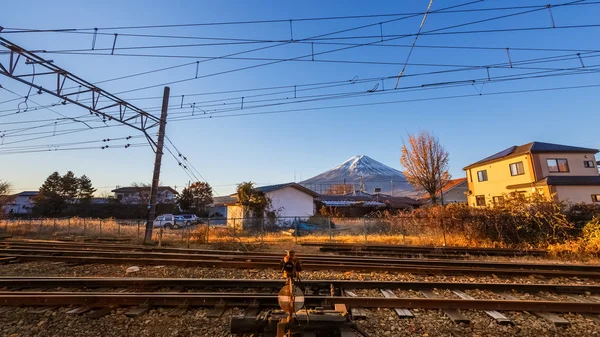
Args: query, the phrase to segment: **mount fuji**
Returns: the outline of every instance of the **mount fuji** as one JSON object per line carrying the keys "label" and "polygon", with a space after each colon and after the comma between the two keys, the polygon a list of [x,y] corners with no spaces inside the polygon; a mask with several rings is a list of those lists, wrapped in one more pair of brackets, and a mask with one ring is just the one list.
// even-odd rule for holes
{"label": "mount fuji", "polygon": [[407,181],[403,173],[393,168],[379,162],[365,155],[359,155],[351,158],[345,161],[341,164],[331,169],[313,177],[303,181],[300,184],[319,193],[324,193],[333,185],[346,184],[353,185],[356,192],[360,189],[361,177],[364,185],[363,191],[369,193],[374,193],[375,188],[380,188],[382,194],[386,194],[396,196],[403,196],[414,197],[419,195]]}

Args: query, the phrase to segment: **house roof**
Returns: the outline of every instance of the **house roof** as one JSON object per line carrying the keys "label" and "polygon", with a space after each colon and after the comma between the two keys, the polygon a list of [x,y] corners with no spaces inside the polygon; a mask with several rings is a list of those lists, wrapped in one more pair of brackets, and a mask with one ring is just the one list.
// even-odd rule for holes
{"label": "house roof", "polygon": [[359,195],[355,196],[351,195],[321,195],[317,200],[328,206],[335,206],[335,204],[347,206],[361,204],[364,206],[381,206],[379,205],[388,206],[394,208],[406,208],[421,205],[417,200],[407,197],[395,197],[383,194],[381,195],[372,195],[374,196]]}
{"label": "house roof", "polygon": [[600,185],[600,176],[548,176],[543,179],[535,182],[523,184],[511,185],[507,186],[507,189],[511,189],[531,187],[543,185],[558,186],[562,185],[565,186],[589,186]]}
{"label": "house roof", "polygon": [[[255,189],[262,192],[267,193],[282,189],[284,188],[291,187],[310,195],[314,197],[317,197],[321,195],[297,183],[292,182],[290,183],[279,184],[273,185],[269,185],[265,186],[257,187]],[[234,193],[229,196],[235,196],[238,194]]]}
{"label": "house roof", "polygon": [[289,187],[295,188],[301,191],[314,197],[317,197],[321,195],[297,183],[292,182],[290,183],[264,186],[256,188],[262,192],[266,193]]}
{"label": "house roof", "polygon": [[[111,192],[118,193],[133,193],[141,191],[151,190],[151,187],[121,187],[111,191]],[[179,194],[176,190],[169,186],[161,186],[157,189],[160,191],[165,191],[165,190],[169,191],[174,194]]]}
{"label": "house roof", "polygon": [[[459,179],[454,179],[447,181],[446,185],[443,188],[443,192],[446,193],[459,186],[467,183],[467,178],[457,178]],[[425,202],[429,201],[430,197],[428,193],[418,200]],[[440,195],[439,191],[436,195]]]}
{"label": "house roof", "polygon": [[37,191],[24,191],[14,195],[17,196],[36,196],[40,193]]}
{"label": "house roof", "polygon": [[222,196],[220,197],[215,197],[214,196],[212,205],[214,206],[225,205],[229,205],[234,204],[237,202],[237,198],[230,196]]}
{"label": "house roof", "polygon": [[462,169],[466,170],[470,168],[481,164],[527,153],[561,152],[574,153],[599,153],[598,149],[587,148],[571,146],[557,144],[538,142],[532,142],[518,146],[512,146],[472,164],[471,164]]}

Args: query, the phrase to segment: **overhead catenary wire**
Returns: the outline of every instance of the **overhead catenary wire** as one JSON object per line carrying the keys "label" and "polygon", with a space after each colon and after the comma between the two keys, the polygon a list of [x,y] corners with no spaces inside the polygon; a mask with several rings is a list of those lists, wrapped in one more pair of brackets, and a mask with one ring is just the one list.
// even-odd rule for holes
{"label": "overhead catenary wire", "polygon": [[[331,96],[331,98],[341,97],[347,94],[350,98],[354,94],[357,96],[365,94],[365,91],[358,91],[347,93],[336,94],[328,95],[316,95],[303,97],[302,99],[313,97],[323,97]],[[403,90],[418,88],[423,87],[428,87],[443,88],[444,85],[437,83],[432,83],[428,84],[424,84],[400,88],[398,90],[402,89]],[[514,74],[516,75],[497,76],[493,81],[498,82],[504,78],[511,79],[511,77],[516,77],[516,79],[525,79],[528,77],[522,77],[523,74]],[[548,61],[555,60],[555,58],[537,58],[539,59],[524,60],[520,62],[526,63],[530,63],[536,61]],[[454,82],[470,82],[485,80],[485,78],[481,78],[479,79],[465,79]],[[31,120],[29,121],[22,121],[22,123],[26,123],[46,121],[54,121],[52,120],[41,120],[39,121]],[[595,67],[591,65],[587,69],[583,69],[578,71],[589,72]],[[546,70],[541,72],[534,72],[528,74],[533,74],[546,73]],[[557,69],[561,71],[574,69],[572,68],[564,68],[562,69]],[[455,85],[452,83],[446,83],[449,85]],[[147,108],[150,112],[153,108]],[[393,78],[393,76],[389,76],[386,78]],[[247,110],[253,107],[246,107]],[[173,108],[178,110],[178,106]],[[562,76],[560,73],[556,76]],[[171,114],[179,114],[175,112]],[[593,56],[586,56],[589,57],[595,57]],[[381,78],[377,78],[378,81]],[[50,123],[46,125],[50,125]]]}
{"label": "overhead catenary wire", "polygon": [[172,120],[170,122],[178,122],[199,119],[222,118],[257,115],[262,115],[284,113],[291,112],[314,111],[333,109],[352,108],[367,106],[372,106],[403,103],[424,101],[428,101],[475,97],[499,95],[504,95],[524,93],[565,90],[569,90],[600,87],[600,83],[598,84],[594,84],[575,86],[570,86],[547,88],[516,90],[499,92],[470,94],[453,95],[436,97],[430,97],[414,99],[399,100],[379,102],[350,104],[345,105],[329,106],[305,108],[294,109],[273,111],[242,113],[217,116],[206,116],[184,117]]}
{"label": "overhead catenary wire", "polygon": [[149,147],[149,144],[145,143],[137,143],[135,144],[120,144],[109,147],[101,148],[103,147],[93,147],[91,146],[87,147],[65,148],[52,148],[48,149],[28,150],[1,151],[0,150],[0,155],[10,155],[19,154],[38,153],[48,152],[67,151],[92,150],[120,149],[124,149],[142,147]]}
{"label": "overhead catenary wire", "polygon": [[[155,29],[158,28],[175,28],[205,26],[232,25],[265,24],[266,23],[281,23],[311,21],[345,20],[350,19],[358,19],[415,15],[424,15],[426,12],[404,12],[402,13],[387,13],[360,15],[332,16],[326,17],[298,18],[292,18],[265,20],[214,22],[175,24],[149,25],[101,27],[77,28],[34,29],[26,28],[4,27],[3,33],[31,33],[54,32],[58,33],[83,32],[88,31],[90,35],[95,33],[92,31],[111,30]],[[515,6],[469,9],[446,9],[430,13],[433,14],[440,14],[463,13],[491,11],[501,11],[521,9],[529,9],[542,7],[546,8],[547,3],[536,5],[529,5]],[[600,2],[594,1],[578,2],[562,4],[559,6],[570,6],[593,5]],[[103,33],[105,34],[112,35],[112,33]],[[552,8],[558,5],[551,5]]]}

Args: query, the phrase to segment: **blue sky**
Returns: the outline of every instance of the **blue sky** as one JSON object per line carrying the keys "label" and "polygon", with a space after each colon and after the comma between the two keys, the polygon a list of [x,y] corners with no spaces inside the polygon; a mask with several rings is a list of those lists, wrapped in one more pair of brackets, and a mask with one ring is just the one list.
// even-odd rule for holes
{"label": "blue sky", "polygon": [[[598,87],[535,92],[525,90],[600,84],[600,77],[595,72],[598,27],[584,28],[420,36],[398,87],[424,86],[429,90],[391,90],[396,80],[362,80],[397,75],[402,67],[410,48],[388,46],[413,44],[414,37],[385,41],[386,47],[367,46],[319,55],[341,45],[314,44],[317,62],[286,62],[208,77],[203,76],[264,63],[268,61],[222,59],[199,63],[199,79],[172,84],[167,136],[220,195],[232,192],[236,183],[249,180],[264,184],[306,179],[361,153],[398,169],[401,143],[406,134],[426,130],[436,133],[450,154],[452,176],[462,178],[464,166],[507,147],[536,140],[600,149],[598,138]],[[320,17],[423,12],[429,1],[365,1],[251,1],[182,1],[160,2],[136,1],[35,1],[6,3],[0,13],[0,26],[11,28],[84,28],[311,18]],[[1,153],[7,146],[52,145],[140,135],[137,131],[121,127],[92,130],[60,136],[50,136],[52,132],[83,127],[77,122],[18,132],[14,128],[42,125],[36,120],[60,118],[54,111],[40,110],[16,114],[19,100],[0,105],[0,132],[9,132],[0,148],[0,179],[11,182],[16,190],[36,189],[53,170],[88,175],[100,191],[151,179],[154,154],[149,147],[101,150],[102,143],[93,143],[94,149],[73,151],[9,154]],[[273,44],[261,44],[125,50],[116,53],[143,53],[170,57],[46,54],[41,56],[89,81],[94,82],[197,61],[194,57],[219,56]],[[166,45],[216,42],[211,40],[130,37],[126,33],[198,37],[273,40],[290,40],[290,22],[275,23],[119,30],[107,29],[97,37],[96,48],[111,48],[114,33],[120,33],[116,47]],[[364,25],[375,25],[331,36],[341,38],[327,42],[357,43],[376,42],[382,30],[384,36],[416,33],[423,16],[377,25],[398,16],[338,20],[292,21],[294,41]],[[60,33],[4,33],[0,36],[31,50],[90,49],[93,35]],[[113,93],[194,77],[196,68],[193,64],[166,71],[98,84],[102,88]],[[535,12],[446,30],[445,32],[541,27],[552,25],[548,9]],[[527,10],[516,9],[429,15],[422,32]],[[551,10],[556,26],[599,24],[600,5],[557,7]],[[288,43],[282,46],[239,55],[243,57],[282,59],[311,54],[310,43]],[[163,88],[159,86],[117,95],[157,115]],[[297,91],[297,97],[361,92],[349,98],[293,103],[293,85],[347,81],[345,86]],[[490,68],[490,83],[449,87],[439,83],[487,78],[485,69],[414,76],[427,72],[456,69],[460,66],[482,66],[508,63],[507,46],[515,67]],[[161,182],[179,188],[191,180],[167,152],[163,159]],[[555,76],[559,70],[581,67],[576,52],[581,51],[587,73],[537,78],[498,82],[500,76],[516,76],[546,70]],[[464,6],[461,10],[547,4],[539,1],[486,1]],[[25,96],[28,88],[8,78],[0,77],[1,86]],[[69,105],[52,109],[70,117],[85,115],[81,108]],[[276,86],[284,89],[192,96],[196,94]],[[57,102],[56,97],[30,95],[29,107]],[[193,117],[189,106],[194,102],[215,118]],[[517,65],[525,60],[562,56],[562,61]],[[499,47],[495,50],[426,48],[422,46]],[[432,10],[465,2],[434,1]],[[283,110],[297,110],[279,113],[225,117],[230,114],[277,112]],[[0,103],[17,97],[0,89]],[[278,106],[252,107],[279,97]],[[517,48],[552,48],[572,51],[531,51]],[[23,133],[48,132],[46,138],[24,142],[37,136]],[[244,110],[225,112],[210,109],[241,109],[241,96],[246,101]],[[350,63],[346,61],[380,62],[389,64]],[[467,96],[453,99],[438,99],[447,96]],[[506,91],[522,93],[488,95]],[[406,101],[389,104],[373,104],[390,101]],[[378,84],[375,94],[366,93]],[[359,40],[356,36],[375,36]],[[22,124],[7,123],[33,121]]]}

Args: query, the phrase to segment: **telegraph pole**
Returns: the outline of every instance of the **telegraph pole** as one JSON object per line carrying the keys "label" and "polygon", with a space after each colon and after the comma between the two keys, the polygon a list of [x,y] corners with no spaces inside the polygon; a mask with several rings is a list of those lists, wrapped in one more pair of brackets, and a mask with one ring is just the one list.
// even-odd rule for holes
{"label": "telegraph pole", "polygon": [[152,236],[153,224],[156,213],[156,207],[160,176],[160,172],[164,141],[168,106],[169,100],[170,88],[165,86],[164,91],[159,127],[155,159],[153,175],[152,181],[150,201],[148,206],[149,210],[144,239],[144,243],[146,244],[151,242]]}

